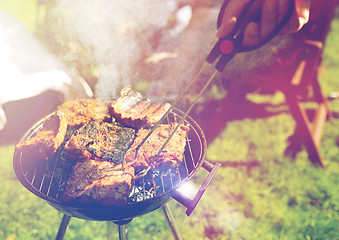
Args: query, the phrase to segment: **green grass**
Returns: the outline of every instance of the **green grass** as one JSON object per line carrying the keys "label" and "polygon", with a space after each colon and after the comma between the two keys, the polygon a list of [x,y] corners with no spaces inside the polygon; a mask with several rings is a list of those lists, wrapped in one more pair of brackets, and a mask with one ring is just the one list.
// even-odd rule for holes
{"label": "green grass", "polygon": [[[328,170],[324,170],[312,167],[303,151],[294,162],[282,157],[285,136],[290,132],[288,125],[280,124],[291,118],[287,115],[267,119],[261,119],[254,121],[247,120],[232,122],[227,129],[208,149],[208,159],[215,161],[223,161],[248,159],[244,153],[248,153],[248,146],[255,142],[256,148],[250,155],[260,161],[260,166],[249,169],[245,167],[231,168],[221,168],[193,214],[189,217],[185,216],[183,207],[174,201],[169,202],[183,239],[334,239],[338,237],[337,226],[339,222],[339,197],[337,189],[339,182],[338,174],[339,170],[338,163],[339,149],[334,145],[335,137],[339,135],[338,120],[326,125],[322,150]],[[0,239],[53,239],[56,234],[62,215],[45,202],[37,198],[21,186],[14,174],[11,166],[13,150],[13,146],[0,148],[1,174],[2,189],[0,197],[1,208],[0,215]],[[130,239],[171,239],[171,233],[168,228],[167,223],[161,211],[157,211],[134,219],[129,225],[129,233]],[[66,239],[105,239],[107,227],[105,222],[97,222],[72,219],[70,226],[66,233]],[[205,175],[204,171],[199,173],[194,180],[197,184],[202,182]],[[258,137],[259,129],[264,129],[266,125],[268,130],[261,133],[263,141],[253,141]],[[248,131],[249,124],[258,131]],[[117,228],[113,227],[113,233],[117,238]],[[241,146],[235,147],[234,139]],[[277,121],[281,126],[275,128]],[[280,140],[275,137],[281,136]]]}
{"label": "green grass", "polygon": [[[231,123],[221,137],[211,144],[208,151],[210,159],[226,161],[230,158],[236,161],[246,158],[249,145],[255,143],[254,157],[260,161],[260,167],[255,167],[250,170],[244,169],[223,169],[219,171],[220,181],[224,183],[220,188],[227,186],[224,197],[233,210],[240,215],[241,222],[239,230],[231,233],[234,239],[309,239],[338,239],[337,225],[339,220],[338,205],[339,196],[337,190],[339,168],[338,163],[339,150],[335,144],[335,137],[339,132],[337,127],[339,120],[327,125],[324,135],[324,141],[322,149],[328,169],[324,171],[310,166],[305,152],[301,152],[294,163],[289,159],[281,157],[283,152],[286,137],[289,131],[286,123],[285,128],[282,123],[292,119],[285,115],[263,120],[258,120],[251,123],[247,120]],[[261,134],[260,141],[254,141],[260,134],[260,130],[264,130]],[[241,145],[235,148],[234,140]],[[222,159],[220,159],[220,145],[222,149]]]}
{"label": "green grass", "polygon": [[[283,156],[287,138],[294,132],[294,121],[288,113],[281,113],[269,118],[255,119],[245,119],[228,123],[227,128],[208,146],[207,157],[210,161],[221,162],[255,161],[259,164],[249,168],[245,166],[220,168],[196,209],[190,217],[185,216],[185,208],[175,201],[168,202],[183,239],[244,240],[270,240],[279,239],[306,240],[310,239],[329,240],[339,239],[339,195],[338,191],[339,177],[339,147],[334,143],[339,135],[339,119],[326,123],[320,148],[327,169],[314,168],[309,162],[305,151],[300,152],[294,161]],[[0,146],[0,180],[1,184],[0,199],[0,239],[9,240],[51,239],[55,238],[62,215],[44,201],[33,195],[20,184],[13,171],[12,162],[14,146]],[[339,58],[338,34],[339,20],[335,19],[331,33],[328,39],[324,55],[324,66],[320,75],[321,83],[325,95],[339,91]],[[129,225],[129,239],[174,239],[161,210],[157,210],[151,213],[134,219]],[[64,239],[106,239],[107,227],[106,222],[86,221],[72,218]],[[36,1],[10,1],[0,0],[0,10],[7,10],[23,22],[33,32],[35,27],[33,19]],[[250,98],[259,102],[281,103],[281,96],[267,97],[252,94]],[[200,185],[207,173],[202,169],[192,181]],[[332,111],[338,111],[339,100],[335,100],[329,103]],[[114,225],[112,230],[114,239],[118,239],[118,229]]]}

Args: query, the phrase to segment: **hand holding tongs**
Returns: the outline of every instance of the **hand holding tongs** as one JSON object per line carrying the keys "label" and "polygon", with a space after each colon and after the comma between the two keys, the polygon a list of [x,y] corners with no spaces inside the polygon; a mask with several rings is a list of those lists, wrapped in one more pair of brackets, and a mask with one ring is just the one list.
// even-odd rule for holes
{"label": "hand holding tongs", "polygon": [[[289,0],[289,3],[287,11],[284,17],[272,31],[262,40],[258,44],[251,46],[246,46],[242,44],[244,33],[244,24],[252,17],[254,21],[258,21],[260,17],[260,13],[255,16],[249,14],[252,10],[257,0],[250,0],[244,7],[241,13],[238,18],[235,26],[232,32],[223,38],[219,39],[207,57],[206,61],[211,64],[217,59],[219,58],[215,66],[215,67],[219,72],[223,71],[227,63],[233,58],[236,53],[247,52],[259,48],[264,45],[268,42],[279,33],[289,20],[293,12],[294,8],[294,0]],[[219,28],[221,24],[222,19],[229,0],[225,0],[218,15],[217,26]]]}
{"label": "hand holding tongs", "polygon": [[[189,108],[185,113],[176,127],[158,152],[155,158],[158,157],[178,128],[184,121],[198,100],[215,77],[218,71],[222,72],[227,64],[235,55],[237,53],[250,51],[259,48],[268,42],[279,33],[289,20],[294,10],[294,0],[289,0],[289,5],[286,13],[284,17],[273,30],[273,31],[257,44],[252,46],[246,46],[242,44],[244,27],[242,28],[250,18],[249,14],[257,0],[251,0],[245,6],[237,20],[237,22],[232,32],[225,37],[218,40],[206,59],[207,62],[200,70],[184,90],[177,98],[168,110],[158,122],[156,123],[148,134],[139,145],[136,150],[138,150],[145,143],[148,138],[174,107],[184,95],[191,87],[209,63],[210,64],[217,60],[215,67],[217,71],[215,71],[203,87],[200,92],[195,98]],[[227,6],[229,0],[225,0],[219,13],[217,22],[218,28],[220,27],[223,15]]]}

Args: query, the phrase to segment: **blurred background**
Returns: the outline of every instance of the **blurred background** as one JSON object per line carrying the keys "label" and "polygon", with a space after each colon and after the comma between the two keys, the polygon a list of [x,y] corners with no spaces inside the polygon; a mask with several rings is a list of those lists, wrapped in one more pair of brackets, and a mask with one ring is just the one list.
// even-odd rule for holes
{"label": "blurred background", "polygon": [[[123,87],[130,85],[145,96],[155,100],[172,102],[203,64],[208,53],[216,41],[215,35],[217,15],[221,4],[206,0],[143,0],[89,1],[42,0],[10,1],[0,0],[0,153],[2,190],[0,194],[0,239],[55,239],[62,215],[44,201],[38,198],[25,189],[16,178],[12,166],[14,146],[31,126],[63,102],[77,98],[116,99]],[[205,133],[208,142],[207,159],[212,162],[221,162],[221,167],[195,210],[189,218],[185,214],[185,208],[175,201],[169,202],[182,239],[339,239],[339,196],[338,192],[339,174],[339,45],[339,9],[336,5],[330,11],[334,18],[328,19],[329,27],[321,46],[322,61],[316,67],[320,88],[329,110],[321,129],[321,135],[317,149],[320,153],[322,166],[315,165],[309,152],[296,132],[297,122],[288,105],[287,96],[280,91],[263,88],[261,84],[247,84],[247,81],[281,79],[272,66],[294,66],[294,63],[273,61],[275,54],[280,50],[289,56],[296,55],[295,48],[301,49],[293,37],[276,39],[265,48],[254,53],[241,55],[233,61],[224,73],[217,76],[191,113]],[[175,239],[161,210],[157,210],[133,220],[129,225],[129,239]],[[118,230],[115,225],[72,218],[64,239],[118,239]],[[204,73],[177,107],[184,110],[192,103],[192,99],[214,70],[210,68]],[[317,111],[316,96],[308,93],[301,95],[301,103],[308,116],[315,116]],[[201,184],[207,173],[199,171],[193,181],[197,186]],[[237,98],[229,104],[229,97],[240,87],[243,98]],[[177,67],[178,58],[187,64]]]}

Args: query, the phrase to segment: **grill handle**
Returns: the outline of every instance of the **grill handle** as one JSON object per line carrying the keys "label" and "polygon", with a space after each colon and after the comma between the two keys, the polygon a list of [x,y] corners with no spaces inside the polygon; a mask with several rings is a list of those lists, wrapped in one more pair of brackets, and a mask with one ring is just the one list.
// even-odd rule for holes
{"label": "grill handle", "polygon": [[174,191],[174,193],[170,196],[187,208],[186,213],[187,216],[191,216],[190,215],[193,211],[197,205],[208,186],[215,175],[217,171],[221,164],[217,163],[213,164],[205,160],[202,165],[203,168],[209,172],[208,176],[207,176],[194,198],[192,199],[186,196],[178,191]]}

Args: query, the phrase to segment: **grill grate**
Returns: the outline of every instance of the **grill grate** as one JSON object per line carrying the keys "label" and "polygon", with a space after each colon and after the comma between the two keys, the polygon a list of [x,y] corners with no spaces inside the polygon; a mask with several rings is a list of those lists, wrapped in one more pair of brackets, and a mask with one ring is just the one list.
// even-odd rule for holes
{"label": "grill grate", "polygon": [[[160,196],[171,190],[176,188],[190,176],[198,167],[204,150],[202,140],[196,129],[185,119],[184,124],[191,126],[186,139],[186,144],[183,162],[175,166],[166,172],[162,172],[155,170],[150,170],[147,175],[133,182],[128,201],[129,204],[139,202]],[[72,170],[73,165],[75,161],[68,161],[62,145],[53,157],[47,161],[43,160],[27,158],[20,153],[19,160],[20,170],[26,182],[25,186],[37,195],[47,200],[60,202],[59,198],[64,190],[67,180]],[[180,122],[181,116],[172,111],[164,121],[165,123]],[[32,137],[42,126],[42,121],[38,126],[31,131],[26,138]],[[196,146],[200,146],[201,150],[197,151]]]}

